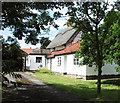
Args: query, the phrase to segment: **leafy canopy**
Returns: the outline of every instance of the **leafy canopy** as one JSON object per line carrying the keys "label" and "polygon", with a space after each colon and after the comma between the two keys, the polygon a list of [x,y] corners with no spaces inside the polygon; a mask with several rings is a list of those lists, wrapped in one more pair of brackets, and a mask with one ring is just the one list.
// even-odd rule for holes
{"label": "leafy canopy", "polygon": [[[25,37],[25,42],[27,43],[31,42],[31,44],[37,44],[39,41],[38,35],[42,34],[43,30],[44,31],[46,32],[50,25],[58,29],[59,26],[56,23],[55,25],[54,19],[56,19],[62,16],[62,15],[59,11],[55,12],[53,16],[50,16],[50,13],[48,12],[49,8],[50,10],[59,9],[59,10],[65,6],[70,4],[72,3],[57,2],[59,3],[51,2],[2,2],[2,27],[3,31],[4,29],[9,27],[13,32],[13,35],[19,39],[23,39],[21,38]],[[38,13],[33,12],[33,10],[36,10]]]}
{"label": "leafy canopy", "polygon": [[2,40],[2,72],[4,73],[8,73],[22,70],[23,65],[23,61],[22,57],[26,56],[27,54],[23,51],[21,50],[19,45],[16,39],[14,38],[8,37],[8,39],[7,40],[3,39]]}
{"label": "leafy canopy", "polygon": [[[82,41],[80,44],[79,50],[76,52],[76,56],[79,58],[83,58],[81,62],[80,60],[80,65],[87,65],[91,67],[91,66],[96,65],[96,66],[98,69],[98,74],[97,93],[99,97],[101,93],[101,80],[102,66],[106,63],[110,62],[112,63],[113,61],[113,59],[116,64],[120,65],[120,45],[119,47],[120,41],[120,12],[119,12],[113,8],[111,11],[108,11],[108,5],[110,4],[103,2],[77,2],[75,6],[70,6],[68,7],[69,11],[66,13],[70,15],[70,19],[68,24],[70,24],[79,31],[82,31],[82,36],[81,34]],[[119,65],[117,68],[118,71],[119,67]]]}

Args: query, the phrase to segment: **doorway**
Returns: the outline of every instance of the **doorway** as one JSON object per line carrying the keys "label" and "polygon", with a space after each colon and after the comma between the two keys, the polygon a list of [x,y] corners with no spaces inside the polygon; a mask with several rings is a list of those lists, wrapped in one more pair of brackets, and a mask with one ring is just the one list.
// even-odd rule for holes
{"label": "doorway", "polygon": [[67,73],[67,56],[64,56],[64,73]]}
{"label": "doorway", "polygon": [[50,70],[52,70],[52,59],[50,59]]}

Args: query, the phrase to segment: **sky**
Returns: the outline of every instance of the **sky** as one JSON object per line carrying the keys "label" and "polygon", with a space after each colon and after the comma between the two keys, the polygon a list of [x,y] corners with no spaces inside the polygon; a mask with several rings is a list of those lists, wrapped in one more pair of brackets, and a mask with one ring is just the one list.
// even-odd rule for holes
{"label": "sky", "polygon": [[[66,17],[60,18],[56,20],[55,19],[55,23],[59,25],[58,31],[56,28],[55,28],[51,26],[50,31],[48,35],[42,35],[40,36],[49,37],[50,40],[53,40],[59,31],[67,27],[68,26],[63,26],[67,21],[69,17],[68,16]],[[28,44],[26,44],[24,40],[26,38],[21,39],[23,40],[19,40],[17,39],[19,43],[21,48],[32,48],[32,49],[36,48],[40,48],[40,43],[39,43],[35,45],[31,45],[30,43]],[[11,32],[9,28],[5,29],[4,31],[2,30],[0,30],[0,35],[3,35],[3,38],[7,39],[8,35],[9,36],[13,37],[12,32],[12,30]],[[62,12],[61,13],[65,14],[67,10],[66,8],[58,11]],[[48,10],[51,16],[52,14],[54,13],[50,10]],[[36,9],[35,11],[34,9],[33,12],[37,13]],[[58,10],[54,9],[53,12],[54,10],[54,12]]]}

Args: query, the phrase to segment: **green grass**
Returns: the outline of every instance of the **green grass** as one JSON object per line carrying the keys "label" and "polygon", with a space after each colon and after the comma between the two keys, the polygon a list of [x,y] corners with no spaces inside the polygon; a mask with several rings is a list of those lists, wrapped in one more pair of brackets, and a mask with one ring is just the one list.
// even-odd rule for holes
{"label": "green grass", "polygon": [[40,69],[35,71],[38,73],[42,73],[51,75],[55,74],[53,72],[47,69]]}
{"label": "green grass", "polygon": [[73,79],[68,77],[66,77],[59,75],[50,75],[48,71],[48,73],[44,73],[36,72],[34,74],[36,78],[43,80],[45,83],[53,85],[58,88],[63,89],[61,90],[65,90],[80,97],[82,99],[90,101],[118,101],[120,102],[120,98],[119,100],[120,94],[120,86],[119,88],[120,79],[114,79],[110,80],[109,78],[109,80],[105,79],[107,80],[102,80],[102,94],[100,98],[97,98],[97,93],[96,95],[97,87],[97,83],[96,85],[97,80],[87,81],[82,81],[77,79]]}

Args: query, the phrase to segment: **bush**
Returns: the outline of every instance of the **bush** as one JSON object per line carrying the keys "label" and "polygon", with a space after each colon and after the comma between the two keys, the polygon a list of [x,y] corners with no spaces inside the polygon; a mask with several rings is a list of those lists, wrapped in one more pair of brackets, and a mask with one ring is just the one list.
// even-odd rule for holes
{"label": "bush", "polygon": [[48,74],[52,75],[55,74],[51,71],[47,69],[38,69],[40,70],[36,70],[36,72]]}
{"label": "bush", "polygon": [[2,69],[4,72],[8,72],[17,71],[19,70],[18,66],[18,62],[14,60],[2,60]]}

